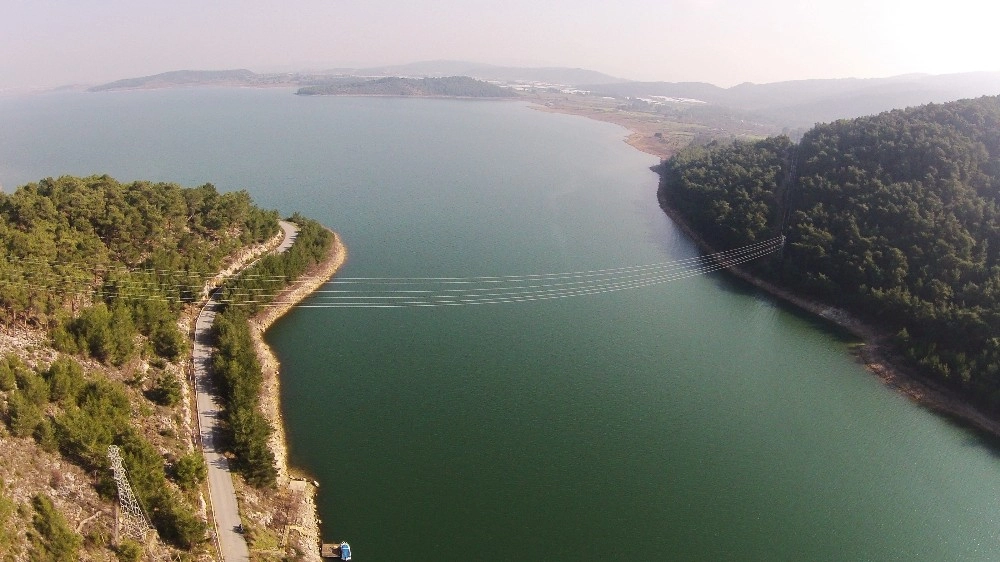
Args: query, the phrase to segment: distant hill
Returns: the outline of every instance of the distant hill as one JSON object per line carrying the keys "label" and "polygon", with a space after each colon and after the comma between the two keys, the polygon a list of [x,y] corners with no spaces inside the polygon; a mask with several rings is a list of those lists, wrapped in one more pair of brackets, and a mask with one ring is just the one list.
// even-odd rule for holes
{"label": "distant hill", "polygon": [[464,76],[453,76],[440,78],[410,78],[390,77],[344,84],[330,84],[302,87],[296,93],[300,95],[370,95],[393,96],[418,96],[477,97],[504,98],[515,97],[519,95],[513,90]]}
{"label": "distant hill", "polygon": [[[706,106],[683,108],[691,120],[704,120],[704,114],[725,114],[727,118],[763,124],[773,128],[803,131],[816,123],[875,114],[892,109],[1000,94],[1000,72],[987,72],[941,75],[912,74],[885,78],[800,80],[761,84],[746,83],[727,88],[701,82],[630,82],[590,70],[575,68],[540,68],[510,67],[459,61],[427,61],[401,65],[304,73],[255,73],[246,69],[224,70],[182,70],[121,80],[93,87],[90,91],[200,86],[298,86],[303,94],[408,95],[445,95],[503,97],[498,94],[465,94],[420,92],[420,88],[430,88],[398,81],[404,79],[463,77],[484,81],[515,83],[541,83],[568,86],[603,96],[622,98],[649,98],[655,96],[696,99],[706,102]],[[360,87],[356,84],[371,82],[372,78],[393,78],[397,80]]]}
{"label": "distant hill", "polygon": [[584,83],[595,84],[621,83],[621,79],[590,70],[575,68],[523,68],[498,66],[458,61],[432,61],[401,65],[358,69],[339,68],[319,72],[269,73],[256,73],[246,69],[220,70],[178,70],[147,76],[128,78],[92,87],[89,91],[99,91],[201,86],[242,86],[253,87],[276,86],[307,86],[360,81],[357,79],[378,77],[437,78],[465,76],[480,80],[506,82],[536,82],[572,86]]}
{"label": "distant hill", "polygon": [[940,103],[986,95],[1000,95],[1000,71],[946,75],[925,75],[919,74],[870,79],[834,79],[789,81],[764,84],[745,83],[729,88],[722,88],[705,83],[631,82],[615,84],[593,84],[581,86],[598,94],[620,97],[639,97],[662,96],[691,98],[745,113],[748,119],[762,119],[777,125],[791,128],[808,127],[817,123],[876,114],[880,112],[930,103]]}
{"label": "distant hill", "polygon": [[570,86],[577,86],[581,84],[604,84],[621,83],[622,79],[587,69],[556,67],[513,67],[492,65],[460,61],[428,61],[408,64],[350,70],[352,74],[370,76],[444,77],[449,76],[467,76],[481,80],[511,82],[539,82]]}
{"label": "distant hill", "polygon": [[287,87],[335,83],[347,81],[354,82],[356,78],[330,74],[290,73],[256,73],[246,69],[235,69],[233,70],[183,70],[166,72],[154,75],[124,79],[88,88],[91,92],[123,90],[204,86],[215,86],[268,87],[283,86]]}
{"label": "distant hill", "polygon": [[249,85],[258,83],[260,75],[245,69],[235,70],[213,70],[209,71],[191,70],[172,71],[149,76],[130,78],[115,81],[90,88],[90,91],[98,91],[171,87],[197,85]]}

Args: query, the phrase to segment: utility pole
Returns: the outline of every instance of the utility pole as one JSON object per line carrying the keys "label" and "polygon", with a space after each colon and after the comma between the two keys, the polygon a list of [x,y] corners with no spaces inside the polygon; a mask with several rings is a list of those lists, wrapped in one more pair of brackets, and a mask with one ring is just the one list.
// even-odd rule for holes
{"label": "utility pole", "polygon": [[120,536],[135,538],[140,544],[145,544],[145,539],[152,526],[148,518],[140,506],[130,486],[120,452],[119,447],[111,445],[108,450],[108,454],[115,481],[117,486],[119,502],[116,511],[116,516],[114,532],[114,542],[117,546]]}

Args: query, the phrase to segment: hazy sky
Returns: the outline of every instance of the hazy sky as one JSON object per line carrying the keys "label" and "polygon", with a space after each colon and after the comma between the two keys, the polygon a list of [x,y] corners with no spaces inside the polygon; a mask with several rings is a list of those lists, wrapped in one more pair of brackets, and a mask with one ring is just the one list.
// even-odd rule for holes
{"label": "hazy sky", "polygon": [[631,80],[704,81],[727,86],[746,81],[762,83],[789,79],[887,76],[912,72],[943,73],[1000,69],[996,36],[1000,4],[991,0],[952,0],[945,2],[914,0],[529,0],[154,0],[0,0],[0,89],[100,82],[173,70],[244,68],[259,71],[368,66],[445,59],[528,66],[566,66],[588,68]]}

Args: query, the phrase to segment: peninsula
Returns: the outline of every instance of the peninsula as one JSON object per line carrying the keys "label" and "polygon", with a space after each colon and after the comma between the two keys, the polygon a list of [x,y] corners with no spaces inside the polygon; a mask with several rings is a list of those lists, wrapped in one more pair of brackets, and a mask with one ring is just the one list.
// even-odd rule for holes
{"label": "peninsula", "polygon": [[[210,530],[206,482],[194,405],[188,342],[196,313],[210,290],[232,275],[219,295],[222,312],[208,342],[219,348],[209,362],[224,397],[220,440],[241,499],[240,524],[252,550],[282,550],[309,558],[318,556],[319,534],[311,488],[288,476],[281,421],[276,409],[276,366],[270,358],[259,359],[252,343],[240,349],[241,333],[251,342],[247,311],[256,311],[256,332],[332,275],[347,254],[336,234],[301,216],[292,217],[300,229],[294,243],[279,255],[265,255],[281,240],[276,212],[257,208],[245,192],[218,193],[210,183],[193,189],[165,183],[135,182],[123,184],[107,176],[66,177],[28,184],[0,197],[0,242],[9,255],[0,269],[0,393],[3,428],[0,438],[0,550],[9,554],[50,559],[144,559],[138,537],[115,533],[116,486],[108,470],[108,445],[119,446],[134,496],[150,518],[158,552],[214,559],[216,530]],[[281,293],[279,310],[263,304]],[[31,510],[8,510],[11,505],[33,505]],[[29,534],[7,532],[11,529],[35,529]]]}

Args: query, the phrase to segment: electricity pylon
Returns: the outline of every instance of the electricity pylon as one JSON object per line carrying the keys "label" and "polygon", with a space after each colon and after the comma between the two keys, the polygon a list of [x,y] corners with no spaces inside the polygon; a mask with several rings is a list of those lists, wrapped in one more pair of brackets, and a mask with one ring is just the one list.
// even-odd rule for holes
{"label": "electricity pylon", "polygon": [[140,506],[130,486],[119,448],[112,444],[108,450],[108,454],[118,491],[119,505],[116,518],[115,533],[117,542],[119,534],[133,538],[141,544],[145,544],[145,539],[152,526],[147,516]]}

